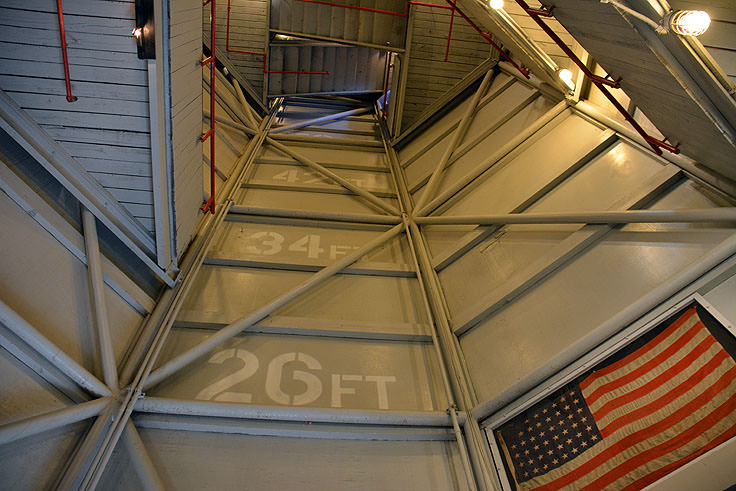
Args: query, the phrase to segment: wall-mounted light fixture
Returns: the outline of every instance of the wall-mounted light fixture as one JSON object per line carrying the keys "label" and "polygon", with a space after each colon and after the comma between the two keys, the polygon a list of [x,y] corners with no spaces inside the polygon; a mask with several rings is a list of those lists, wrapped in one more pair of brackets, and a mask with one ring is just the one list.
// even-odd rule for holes
{"label": "wall-mounted light fixture", "polygon": [[135,0],[135,6],[136,26],[131,33],[136,39],[138,59],[155,59],[155,42],[154,19],[154,7],[153,0]]}
{"label": "wall-mounted light fixture", "polygon": [[661,34],[665,34],[671,31],[681,35],[698,36],[706,32],[710,24],[710,17],[706,12],[694,10],[683,10],[673,11],[663,16],[658,23],[647,16],[627,6],[616,0],[600,0],[601,3],[609,3],[630,15],[648,24],[654,28],[657,33]]}
{"label": "wall-mounted light fixture", "polygon": [[504,1],[502,0],[490,0],[490,7],[495,10],[498,10],[503,9],[504,5]]}
{"label": "wall-mounted light fixture", "polygon": [[558,76],[572,92],[575,88],[575,84],[573,80],[573,73],[569,69],[563,68],[558,71]]}
{"label": "wall-mounted light fixture", "polygon": [[682,35],[697,36],[701,35],[706,32],[710,24],[711,20],[708,14],[704,11],[688,10],[680,10],[664,15],[663,22],[675,32]]}

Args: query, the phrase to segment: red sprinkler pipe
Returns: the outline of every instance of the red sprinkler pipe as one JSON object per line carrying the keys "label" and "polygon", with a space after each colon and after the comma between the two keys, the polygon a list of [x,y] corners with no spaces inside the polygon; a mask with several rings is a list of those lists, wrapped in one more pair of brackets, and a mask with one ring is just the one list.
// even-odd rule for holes
{"label": "red sprinkler pipe", "polygon": [[230,33],[230,22],[231,0],[228,0],[226,31],[226,51],[231,52],[254,55],[261,56],[263,57],[263,63],[262,72],[265,74],[298,74],[321,75],[328,75],[329,71],[289,71],[269,70],[267,67],[267,53],[263,52],[233,49],[229,47]]}
{"label": "red sprinkler pipe", "polygon": [[[454,7],[451,14],[451,15],[448,33],[444,62],[447,62],[448,58],[450,45],[453,26],[454,16],[455,16],[455,12]],[[456,1],[457,0],[453,0],[453,5],[455,5]]]}
{"label": "red sprinkler pipe", "polygon": [[529,70],[521,67],[510,58],[492,39],[490,34],[483,31],[454,3],[454,0],[445,0],[450,6],[439,5],[409,0],[406,2],[404,12],[399,12],[349,5],[341,4],[323,0],[298,0],[302,2],[345,8],[402,17],[407,17],[410,5],[423,6],[433,8],[449,9],[456,12],[488,42],[508,62],[528,79],[529,77]]}
{"label": "red sprinkler pipe", "polygon": [[57,0],[57,10],[59,23],[60,41],[61,46],[66,88],[66,98],[69,103],[73,102],[77,100],[77,97],[73,96],[71,86],[70,80],[69,65],[67,53],[67,45],[65,37],[65,31],[62,4],[62,0]]}
{"label": "red sprinkler pipe", "polygon": [[210,138],[210,197],[203,205],[201,209],[204,213],[210,212],[215,214],[215,183],[216,179],[215,172],[215,138],[214,134],[215,130],[215,75],[216,65],[215,48],[216,26],[215,22],[216,16],[216,0],[207,0],[203,2],[203,7],[209,3],[211,7],[211,23],[210,56],[199,63],[203,66],[210,63],[210,129],[199,138],[203,142]]}
{"label": "red sprinkler pipe", "polygon": [[563,51],[581,70],[604,95],[650,146],[657,155],[662,155],[661,147],[675,154],[679,153],[679,144],[673,146],[648,134],[608,90],[606,86],[616,88],[620,88],[620,78],[615,81],[593,74],[588,68],[567,46],[559,37],[539,16],[548,17],[552,16],[552,9],[536,9],[532,8],[523,0],[515,0],[520,6],[553,40]]}
{"label": "red sprinkler pipe", "polygon": [[615,88],[619,88],[620,80],[613,81],[593,74],[585,65],[564,42],[539,16],[550,17],[553,11],[546,9],[533,9],[523,0],[516,0],[520,6],[540,27],[580,69],[590,80],[605,85]]}

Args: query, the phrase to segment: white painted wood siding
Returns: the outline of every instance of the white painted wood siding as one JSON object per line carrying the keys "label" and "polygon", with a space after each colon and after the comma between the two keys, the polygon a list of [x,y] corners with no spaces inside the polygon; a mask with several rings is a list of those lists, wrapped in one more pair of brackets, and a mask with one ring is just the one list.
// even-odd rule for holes
{"label": "white painted wood siding", "polygon": [[[260,52],[264,52],[268,25],[267,20],[267,2],[263,0],[232,0],[230,6],[231,23],[230,28],[230,49]],[[239,72],[253,87],[260,95],[263,91],[264,76],[263,71],[263,56],[231,52],[226,54],[231,62]],[[217,5],[216,20],[217,24],[216,39],[216,46],[226,53],[227,2],[221,0]],[[203,31],[209,39],[210,33],[210,8],[208,4],[202,17],[201,23]]]}
{"label": "white painted wood siding", "polygon": [[[458,15],[454,17],[448,60],[444,61],[450,24],[451,14],[450,10],[424,7],[413,7],[415,17],[411,41],[409,67],[402,121],[402,129],[408,128],[428,106],[490,56],[490,45]],[[444,2],[435,2],[444,6]]]}
{"label": "white painted wood siding", "polygon": [[0,62],[3,66],[0,87],[76,160],[92,175],[152,234],[154,229],[146,62],[137,58],[135,41],[131,34],[134,24],[134,1],[66,1],[63,7],[72,91],[78,101],[67,103],[56,7],[53,2],[37,0],[7,0],[0,7]]}
{"label": "white painted wood siding", "polygon": [[202,145],[199,141],[202,131],[202,68],[198,63],[202,55],[202,6],[200,0],[170,0],[170,21],[171,103],[174,186],[174,205],[176,229],[177,256],[180,257],[194,234],[201,214],[199,208],[202,202],[202,174],[200,170],[202,163]]}

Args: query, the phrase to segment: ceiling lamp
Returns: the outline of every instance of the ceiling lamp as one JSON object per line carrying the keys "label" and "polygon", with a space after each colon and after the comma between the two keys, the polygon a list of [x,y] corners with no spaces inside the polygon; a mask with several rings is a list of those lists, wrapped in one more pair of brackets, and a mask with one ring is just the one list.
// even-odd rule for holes
{"label": "ceiling lamp", "polygon": [[490,7],[495,10],[499,10],[503,8],[504,6],[504,1],[502,0],[490,0]]}
{"label": "ceiling lamp", "polygon": [[711,20],[708,14],[704,11],[692,10],[681,10],[672,12],[664,16],[662,23],[669,26],[674,32],[681,35],[698,36],[706,32],[710,24]]}
{"label": "ceiling lamp", "polygon": [[683,10],[673,11],[663,16],[659,22],[655,21],[643,14],[627,6],[616,0],[600,0],[601,3],[609,3],[613,5],[618,9],[652,26],[658,34],[665,34],[671,31],[681,35],[694,36],[698,36],[706,32],[710,24],[710,17],[706,12],[694,10]]}

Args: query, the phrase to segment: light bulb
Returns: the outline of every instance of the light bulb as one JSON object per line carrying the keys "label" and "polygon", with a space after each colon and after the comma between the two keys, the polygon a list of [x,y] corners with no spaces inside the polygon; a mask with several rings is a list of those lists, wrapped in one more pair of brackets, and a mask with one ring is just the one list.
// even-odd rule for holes
{"label": "light bulb", "polygon": [[142,34],[142,29],[139,27],[136,28],[132,30],[132,35],[137,38],[140,38]]}
{"label": "light bulb", "polygon": [[499,10],[503,8],[504,4],[503,0],[490,0],[490,7],[495,10]]}
{"label": "light bulb", "polygon": [[575,90],[575,85],[573,81],[573,76],[572,72],[568,69],[561,69],[558,74],[558,76],[567,86],[571,90]]}
{"label": "light bulb", "polygon": [[684,10],[675,12],[669,15],[669,25],[674,32],[681,35],[698,36],[706,32],[710,24],[710,17],[706,12],[693,10]]}

